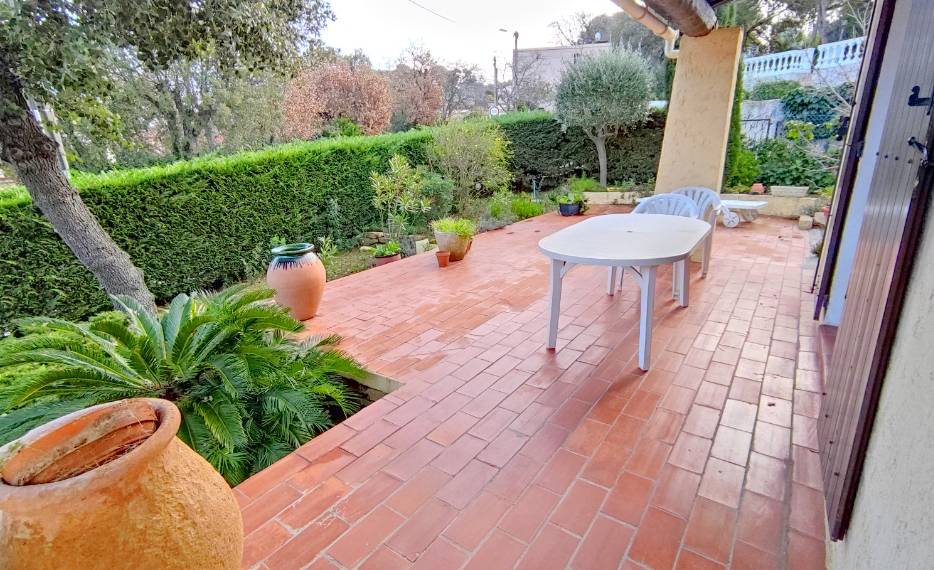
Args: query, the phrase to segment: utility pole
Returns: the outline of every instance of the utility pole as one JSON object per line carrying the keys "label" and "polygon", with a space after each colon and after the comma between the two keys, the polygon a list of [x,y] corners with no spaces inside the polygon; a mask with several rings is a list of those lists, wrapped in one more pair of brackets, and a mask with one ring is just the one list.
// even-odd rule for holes
{"label": "utility pole", "polygon": [[497,110],[499,107],[499,97],[498,76],[498,72],[497,59],[495,55],[493,58],[494,80],[494,106]]}
{"label": "utility pole", "polygon": [[518,80],[517,76],[518,64],[518,44],[519,32],[515,30],[513,34],[514,40],[514,45],[512,67],[512,110],[514,111],[518,109]]}

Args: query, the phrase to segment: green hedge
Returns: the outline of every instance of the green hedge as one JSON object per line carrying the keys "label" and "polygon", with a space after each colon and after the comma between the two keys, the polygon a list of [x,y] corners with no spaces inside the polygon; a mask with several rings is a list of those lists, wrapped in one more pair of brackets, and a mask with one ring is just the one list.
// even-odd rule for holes
{"label": "green hedge", "polygon": [[[372,227],[377,221],[369,178],[371,171],[386,168],[391,155],[399,151],[414,162],[424,162],[430,134],[424,130],[398,134],[325,140],[218,158],[184,162],[168,166],[76,178],[82,197],[103,225],[143,271],[148,285],[159,300],[167,300],[178,292],[227,285],[259,273],[267,262],[270,241],[274,236],[288,241],[309,240],[325,235],[344,240]],[[0,330],[16,317],[40,314],[79,319],[110,305],[92,275],[82,267],[29,200],[12,200],[0,210]]]}
{"label": "green hedge", "polygon": [[[544,176],[544,187],[556,186],[569,176],[581,171],[591,175],[599,172],[595,146],[580,129],[563,130],[560,124],[550,113],[539,111],[506,114],[496,119],[511,142],[513,151],[512,168],[518,181],[528,185],[531,178]],[[665,118],[663,113],[653,112],[645,125],[607,141],[608,167],[608,178],[611,183],[631,180],[637,183],[644,183],[653,180],[656,175],[664,130]]]}
{"label": "green hedge", "polygon": [[[110,234],[144,272],[148,285],[161,302],[180,292],[224,286],[261,273],[267,262],[271,239],[297,241],[329,236],[339,243],[377,225],[377,215],[372,206],[371,171],[384,171],[392,154],[403,153],[413,164],[426,163],[431,130],[420,130],[387,135],[322,140],[221,157],[206,158],[151,168],[75,177],[75,183],[90,208]],[[110,306],[92,275],[80,265],[24,193],[15,189],[0,193],[0,332],[16,317],[40,314],[78,320]],[[518,178],[539,172],[552,177],[547,183],[554,185],[564,178],[562,165],[569,162],[596,172],[596,156],[592,143],[581,133],[563,133],[559,125],[548,113],[516,113],[498,119],[514,150],[513,166]],[[614,141],[609,147],[610,179],[644,182],[655,176],[664,121],[655,115],[648,125]]]}

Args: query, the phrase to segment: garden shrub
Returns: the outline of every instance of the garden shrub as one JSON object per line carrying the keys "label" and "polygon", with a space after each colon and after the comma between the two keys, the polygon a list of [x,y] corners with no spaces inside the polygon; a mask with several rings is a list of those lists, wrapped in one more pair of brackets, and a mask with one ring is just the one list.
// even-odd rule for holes
{"label": "garden shrub", "polygon": [[787,95],[801,86],[798,82],[790,80],[778,80],[759,83],[747,93],[745,99],[757,101],[762,100],[782,99]]}
{"label": "garden shrub", "polygon": [[[543,188],[554,188],[562,184],[567,177],[579,173],[599,173],[599,168],[595,146],[579,128],[562,129],[561,124],[549,113],[542,111],[508,113],[495,119],[511,143],[512,157],[510,166],[517,180],[526,188],[531,187],[532,181],[541,179]],[[643,125],[628,130],[625,134],[607,141],[608,167],[608,180],[615,181],[631,179],[637,183],[655,181],[665,124],[665,112],[653,111]]]}
{"label": "garden shrub", "polygon": [[589,177],[575,177],[568,180],[568,186],[571,191],[576,193],[587,192],[600,192],[608,190],[602,186],[597,180]]}
{"label": "garden shrub", "polygon": [[815,125],[814,137],[818,139],[825,139],[831,137],[835,132],[839,123],[840,108],[840,97],[847,98],[853,89],[847,84],[843,84],[835,89],[810,87],[800,87],[790,92],[782,98],[783,111],[786,121],[801,121]]}
{"label": "garden shrub", "polygon": [[454,121],[433,130],[433,142],[430,146],[430,162],[433,169],[454,183],[455,203],[460,209],[466,206],[471,197],[488,196],[497,190],[509,187],[512,181],[512,173],[509,169],[510,150],[508,141],[497,124],[487,120],[468,120],[466,121]]}
{"label": "garden shrub", "polygon": [[534,201],[530,195],[526,194],[521,194],[513,197],[510,204],[510,208],[513,214],[517,219],[522,220],[540,215],[544,212],[544,206],[540,203]]}
{"label": "garden shrub", "polygon": [[775,138],[761,142],[753,147],[760,173],[758,180],[766,185],[784,185],[807,186],[813,189],[833,185],[835,178],[835,160],[829,155],[825,163],[803,145],[784,139]]}
{"label": "garden shrub", "polygon": [[[318,237],[329,236],[342,244],[379,223],[370,180],[371,171],[385,171],[390,157],[399,152],[413,163],[425,163],[431,132],[414,131],[400,134],[322,140],[209,159],[198,159],[162,167],[76,177],[75,183],[85,201],[106,230],[143,271],[148,285],[160,302],[180,292],[225,286],[261,272],[268,260],[269,239],[316,242]],[[17,194],[0,207],[0,331],[7,327],[14,317],[49,314],[77,321],[111,305],[91,273],[82,266],[24,194]]]}
{"label": "garden shrub", "polygon": [[[192,160],[152,168],[95,174],[76,173],[72,179],[95,216],[144,273],[147,283],[161,303],[184,291],[216,288],[263,275],[271,246],[300,241],[319,243],[325,236],[342,249],[352,244],[354,236],[379,226],[370,174],[387,171],[390,157],[400,153],[413,165],[426,165],[434,130],[422,130],[368,137],[343,137],[273,147],[265,150]],[[0,334],[17,317],[43,315],[79,320],[112,306],[94,278],[76,259],[35,207],[22,187],[0,188]],[[552,116],[541,111],[509,114],[496,121],[513,152],[508,168],[527,184],[534,176],[546,175],[546,186],[554,187],[576,172],[596,172],[596,154],[583,133],[570,128],[566,133]],[[610,180],[630,180],[650,191],[653,185],[664,128],[664,115],[654,113],[646,124],[608,143]],[[422,168],[426,192],[432,199],[432,209],[421,223],[450,214],[454,183]]]}

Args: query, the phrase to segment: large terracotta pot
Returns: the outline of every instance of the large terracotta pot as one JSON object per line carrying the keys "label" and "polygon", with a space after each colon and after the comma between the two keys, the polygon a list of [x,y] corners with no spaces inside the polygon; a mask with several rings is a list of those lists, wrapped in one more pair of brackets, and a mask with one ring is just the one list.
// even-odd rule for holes
{"label": "large terracotta pot", "polygon": [[296,243],[277,247],[272,249],[274,257],[268,268],[266,279],[269,286],[275,290],[275,299],[277,303],[288,308],[295,319],[304,320],[314,317],[319,306],[326,282],[326,272],[324,266],[313,252],[313,245],[306,243]]}
{"label": "large terracotta pot", "polygon": [[104,404],[75,412],[40,427],[0,449],[0,567],[36,570],[144,568],[192,568],[231,569],[240,567],[243,544],[243,527],[238,505],[227,483],[204,459],[175,437],[180,423],[180,413],[171,402],[155,399],[134,399]]}
{"label": "large terracotta pot", "polygon": [[446,251],[450,252],[450,261],[458,261],[463,259],[469,250],[471,244],[472,238],[462,237],[455,233],[451,232],[442,232],[435,230],[435,236],[439,251]]}

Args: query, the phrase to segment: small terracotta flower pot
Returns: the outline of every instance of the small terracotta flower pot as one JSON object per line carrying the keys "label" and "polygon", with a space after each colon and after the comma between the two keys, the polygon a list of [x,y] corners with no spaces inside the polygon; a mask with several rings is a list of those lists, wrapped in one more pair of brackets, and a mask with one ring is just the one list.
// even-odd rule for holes
{"label": "small terracotta flower pot", "polygon": [[446,232],[442,232],[435,230],[435,235],[437,244],[440,251],[446,251],[450,252],[450,261],[454,262],[462,260],[466,256],[472,244],[472,238],[468,237],[462,237],[455,233]]}
{"label": "small terracotta flower pot", "polygon": [[108,403],[78,411],[49,423],[0,448],[0,510],[3,520],[0,543],[4,568],[122,568],[130,564],[138,568],[240,568],[244,531],[238,504],[225,480],[199,455],[175,437],[180,424],[180,411],[169,401],[154,399],[134,399]]}
{"label": "small terracotta flower pot", "polygon": [[314,317],[318,309],[323,293],[326,281],[326,271],[322,263],[313,252],[313,245],[306,243],[298,243],[276,247],[271,250],[274,257],[268,268],[266,278],[268,285],[275,290],[275,302],[289,309],[293,319],[304,320]]}
{"label": "small terracotta flower pot", "polygon": [[388,264],[397,261],[401,260],[401,252],[390,256],[378,257],[373,258],[372,266],[376,267]]}
{"label": "small terracotta flower pot", "polygon": [[449,263],[450,259],[450,251],[436,251],[436,257],[439,267],[447,267]]}
{"label": "small terracotta flower pot", "polygon": [[762,194],[765,192],[765,188],[763,184],[758,182],[751,185],[750,189],[751,193],[758,194]]}

